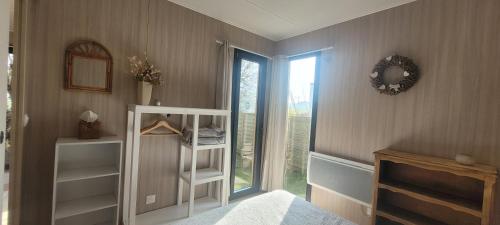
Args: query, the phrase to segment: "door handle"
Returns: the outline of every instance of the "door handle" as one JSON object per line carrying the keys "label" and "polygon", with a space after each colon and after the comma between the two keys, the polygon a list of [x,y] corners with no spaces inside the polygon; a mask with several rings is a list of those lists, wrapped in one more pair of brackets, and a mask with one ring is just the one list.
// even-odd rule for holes
{"label": "door handle", "polygon": [[4,131],[0,131],[0,144],[3,144],[4,140]]}

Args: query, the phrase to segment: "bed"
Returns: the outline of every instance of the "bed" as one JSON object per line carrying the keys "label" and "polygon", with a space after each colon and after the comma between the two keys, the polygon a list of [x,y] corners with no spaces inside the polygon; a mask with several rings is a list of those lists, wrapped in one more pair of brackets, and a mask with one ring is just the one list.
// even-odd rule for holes
{"label": "bed", "polygon": [[355,225],[352,222],[322,210],[314,206],[308,202],[290,193],[280,190],[267,193],[248,199],[233,203],[225,207],[219,208],[202,213],[189,218],[180,220],[166,224],[177,225]]}

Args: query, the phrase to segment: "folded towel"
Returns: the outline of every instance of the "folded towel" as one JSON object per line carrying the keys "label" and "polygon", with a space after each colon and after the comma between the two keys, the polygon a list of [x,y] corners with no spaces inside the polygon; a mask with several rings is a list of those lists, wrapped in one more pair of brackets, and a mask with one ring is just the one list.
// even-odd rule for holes
{"label": "folded towel", "polygon": [[[225,131],[212,125],[211,126],[198,129],[198,145],[211,145],[224,144],[225,142]],[[182,130],[183,136],[183,140],[185,143],[192,144],[193,129],[191,127],[187,127]]]}

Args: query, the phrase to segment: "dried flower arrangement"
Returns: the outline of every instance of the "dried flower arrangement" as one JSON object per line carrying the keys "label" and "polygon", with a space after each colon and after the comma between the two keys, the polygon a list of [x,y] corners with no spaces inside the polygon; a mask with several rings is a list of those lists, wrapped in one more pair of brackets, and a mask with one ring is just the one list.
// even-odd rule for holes
{"label": "dried flower arrangement", "polygon": [[135,56],[129,57],[130,64],[131,68],[131,73],[136,77],[134,78],[138,81],[142,81],[150,83],[153,85],[158,85],[162,84],[162,78],[160,70],[156,69],[148,60],[146,55],[144,61],[139,58],[140,57]]}

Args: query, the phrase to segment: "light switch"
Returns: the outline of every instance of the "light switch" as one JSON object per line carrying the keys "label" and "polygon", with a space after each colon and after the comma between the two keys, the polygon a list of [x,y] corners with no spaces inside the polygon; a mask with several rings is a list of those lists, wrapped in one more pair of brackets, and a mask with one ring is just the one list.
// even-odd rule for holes
{"label": "light switch", "polygon": [[146,198],[146,203],[147,205],[152,204],[154,204],[156,201],[156,195],[148,195]]}

